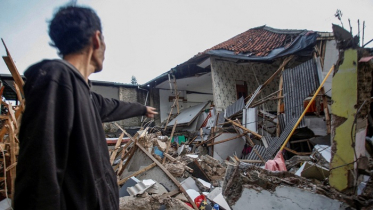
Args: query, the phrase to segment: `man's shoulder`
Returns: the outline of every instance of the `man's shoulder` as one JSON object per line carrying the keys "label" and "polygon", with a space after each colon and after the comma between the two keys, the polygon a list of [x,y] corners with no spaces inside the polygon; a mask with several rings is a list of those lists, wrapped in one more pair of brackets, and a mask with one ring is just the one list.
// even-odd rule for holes
{"label": "man's shoulder", "polygon": [[57,82],[58,84],[69,85],[76,76],[74,70],[67,64],[60,60],[44,60],[30,66],[24,73],[25,78],[26,76],[26,86],[34,88],[39,87],[43,87],[51,82]]}
{"label": "man's shoulder", "polygon": [[30,66],[24,73],[24,76],[25,74],[26,78],[32,76],[36,74],[46,75],[47,74],[59,74],[64,72],[67,73],[66,71],[69,71],[69,67],[60,60],[43,60]]}

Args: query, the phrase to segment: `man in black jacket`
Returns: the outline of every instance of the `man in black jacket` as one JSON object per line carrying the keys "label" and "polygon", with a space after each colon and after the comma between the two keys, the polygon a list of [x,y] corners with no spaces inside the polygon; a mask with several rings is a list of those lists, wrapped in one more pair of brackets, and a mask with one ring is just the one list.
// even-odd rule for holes
{"label": "man in black jacket", "polygon": [[53,210],[64,209],[72,210],[119,209],[119,197],[116,176],[110,164],[108,150],[102,126],[102,122],[114,121],[141,115],[152,117],[157,113],[153,107],[147,107],[137,103],[131,103],[105,98],[100,95],[90,91],[89,75],[102,70],[105,50],[105,44],[101,26],[100,19],[92,9],[82,7],[69,6],[60,8],[50,23],[49,28],[49,34],[54,45],[64,60],[44,60],[29,67],[24,74],[27,79],[24,88],[26,103],[26,108],[22,120],[19,139],[20,142],[14,200],[15,209],[49,209]]}

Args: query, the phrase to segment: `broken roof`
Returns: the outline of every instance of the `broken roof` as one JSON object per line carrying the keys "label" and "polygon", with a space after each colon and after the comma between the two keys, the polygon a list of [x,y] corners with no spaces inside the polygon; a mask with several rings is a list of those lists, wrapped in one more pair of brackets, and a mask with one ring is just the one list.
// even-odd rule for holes
{"label": "broken roof", "polygon": [[301,33],[306,30],[289,30],[275,29],[270,27],[264,26],[260,27],[252,28],[242,33],[203,52],[202,54],[212,50],[227,50],[232,51],[236,54],[243,53],[249,53],[253,54],[257,56],[265,56],[269,54],[273,50],[280,47],[284,47],[294,41],[295,38]]}
{"label": "broken roof", "polygon": [[[167,74],[171,72],[175,74],[176,78],[185,77],[187,73],[192,75],[199,72],[210,71],[197,65],[212,56],[246,62],[248,61],[271,62],[278,58],[293,54],[297,54],[303,56],[310,56],[319,34],[313,31],[303,30],[276,29],[266,26],[262,26],[250,29],[200,53],[183,63],[178,65],[174,68],[162,74],[156,78],[144,84],[154,86],[168,79]],[[184,72],[183,70],[184,65],[188,67]]]}

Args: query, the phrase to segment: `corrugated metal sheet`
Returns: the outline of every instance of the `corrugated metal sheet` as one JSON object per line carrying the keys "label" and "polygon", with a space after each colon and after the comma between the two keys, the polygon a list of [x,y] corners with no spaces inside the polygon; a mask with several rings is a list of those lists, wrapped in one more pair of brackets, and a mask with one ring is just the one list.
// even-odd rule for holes
{"label": "corrugated metal sheet", "polygon": [[294,126],[298,120],[298,118],[293,118],[286,126],[283,132],[281,133],[280,137],[274,137],[269,145],[267,150],[266,157],[270,159],[274,158],[274,157],[286,139],[288,137]]}
{"label": "corrugated metal sheet", "polygon": [[244,102],[244,98],[242,97],[239,99],[234,103],[226,108],[226,118],[229,118],[234,115],[240,111],[242,111],[242,110],[245,106]]}
{"label": "corrugated metal sheet", "polygon": [[[285,69],[283,73],[283,81],[285,112],[286,118],[287,124],[289,119],[298,118],[304,110],[303,101],[315,91],[319,85],[319,81],[317,69],[316,65],[313,59],[309,60],[293,68]],[[298,128],[306,127],[303,119]]]}
{"label": "corrugated metal sheet", "polygon": [[[266,151],[267,151],[265,147],[260,145],[255,145],[250,153],[246,159],[251,160],[261,160],[254,150],[255,148],[262,157],[266,162],[269,159],[266,159]],[[259,166],[264,165],[263,163],[251,163],[254,165]]]}
{"label": "corrugated metal sheet", "polygon": [[259,87],[258,85],[258,87],[251,97],[247,103],[245,107],[248,108],[256,97],[260,90],[261,90],[262,86],[261,84]]}

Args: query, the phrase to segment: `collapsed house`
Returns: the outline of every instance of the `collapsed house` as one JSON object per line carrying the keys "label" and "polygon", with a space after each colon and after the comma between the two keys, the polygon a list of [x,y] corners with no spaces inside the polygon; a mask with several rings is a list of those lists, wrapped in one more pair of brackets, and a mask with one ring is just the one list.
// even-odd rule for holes
{"label": "collapsed house", "polygon": [[[371,111],[373,58],[371,49],[360,48],[352,35],[338,26],[333,26],[333,33],[302,30],[283,30],[264,26],[251,29],[205,51],[141,86],[146,94],[145,104],[149,103],[160,111],[159,120],[141,120],[141,128],[136,132],[130,132],[119,122],[106,125],[118,128],[119,138],[110,139],[113,143],[109,146],[110,160],[117,175],[120,188],[120,209],[241,209],[249,207],[263,209],[297,209],[301,208],[318,209],[368,209],[373,207],[372,169],[372,128]],[[12,142],[14,132],[1,138]],[[12,158],[16,161],[16,151],[9,150]],[[7,143],[10,147],[17,142],[15,137],[12,143]],[[15,169],[3,166],[4,171]],[[11,112],[4,114],[12,117]]]}

